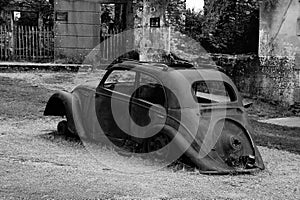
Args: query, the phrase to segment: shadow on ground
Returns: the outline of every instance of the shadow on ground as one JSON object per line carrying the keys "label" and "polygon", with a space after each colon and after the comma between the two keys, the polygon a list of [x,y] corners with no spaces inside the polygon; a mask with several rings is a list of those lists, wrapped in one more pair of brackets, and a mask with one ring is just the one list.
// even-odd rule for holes
{"label": "shadow on ground", "polygon": [[80,147],[84,148],[84,146],[80,138],[81,137],[79,137],[75,135],[66,135],[58,134],[57,131],[52,131],[52,132],[44,134],[37,136],[38,137],[44,140],[46,140],[55,144],[60,144],[69,146],[73,146]]}

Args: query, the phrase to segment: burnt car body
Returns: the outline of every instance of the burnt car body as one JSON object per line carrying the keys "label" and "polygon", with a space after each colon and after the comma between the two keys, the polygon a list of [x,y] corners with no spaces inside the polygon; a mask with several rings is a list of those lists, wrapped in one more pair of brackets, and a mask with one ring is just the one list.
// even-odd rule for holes
{"label": "burnt car body", "polygon": [[109,67],[101,81],[93,81],[77,86],[72,92],[60,91],[54,94],[48,102],[43,115],[50,116],[66,116],[67,120],[58,123],[58,132],[70,132],[79,135],[82,140],[102,141],[106,140],[115,146],[127,152],[152,154],[163,159],[175,160],[182,155],[197,166],[201,173],[216,174],[222,174],[251,172],[264,169],[264,165],[260,154],[251,136],[252,129],[248,122],[247,115],[240,95],[233,82],[223,73],[218,70],[216,66],[204,65],[197,67],[185,63],[169,65],[157,63],[145,63],[133,61],[126,61]]}

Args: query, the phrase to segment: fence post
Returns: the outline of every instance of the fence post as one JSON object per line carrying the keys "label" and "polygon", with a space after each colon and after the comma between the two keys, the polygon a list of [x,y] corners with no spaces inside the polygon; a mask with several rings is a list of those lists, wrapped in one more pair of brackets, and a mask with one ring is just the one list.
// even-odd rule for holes
{"label": "fence post", "polygon": [[4,60],[8,59],[7,58],[7,43],[8,33],[7,26],[4,26]]}
{"label": "fence post", "polygon": [[[14,26],[14,20],[9,20],[11,21],[10,28],[11,26],[10,39],[10,46],[9,46],[11,58],[13,61],[15,57],[15,53],[14,50],[15,52],[14,43],[15,42],[14,39],[15,35]],[[11,19],[13,19],[13,12],[11,15]]]}
{"label": "fence post", "polygon": [[39,52],[39,56],[38,56],[40,60],[42,57],[42,37],[41,37],[42,35],[41,31],[42,33],[42,26],[39,26],[38,33],[38,40]]}
{"label": "fence post", "polygon": [[35,27],[32,26],[31,29],[32,45],[32,59],[35,60],[35,52],[36,48],[35,43]]}
{"label": "fence post", "polygon": [[22,42],[22,58],[25,59],[26,57],[26,53],[25,44],[26,44],[25,41],[26,43],[25,39],[26,39],[25,35],[24,26],[19,27],[21,28],[21,32]]}
{"label": "fence post", "polygon": [[0,26],[0,58],[2,61],[2,50],[3,48],[2,49],[3,43],[3,31],[2,30],[3,26]]}

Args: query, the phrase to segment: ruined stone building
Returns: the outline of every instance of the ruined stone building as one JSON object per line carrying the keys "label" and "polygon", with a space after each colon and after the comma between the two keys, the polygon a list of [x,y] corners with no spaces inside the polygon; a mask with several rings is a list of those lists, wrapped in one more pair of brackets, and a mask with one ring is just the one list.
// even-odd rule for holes
{"label": "ruined stone building", "polygon": [[261,7],[260,16],[260,56],[268,56],[272,55],[277,56],[295,56],[300,57],[300,0],[276,0],[273,6],[265,7]]}
{"label": "ruined stone building", "polygon": [[260,13],[260,38],[259,55],[262,59],[262,65],[266,59],[268,64],[264,71],[269,76],[269,80],[265,78],[263,84],[267,87],[274,88],[273,96],[277,98],[282,98],[290,104],[300,104],[300,0],[274,0],[273,6],[265,7],[261,6]]}
{"label": "ruined stone building", "polygon": [[[98,44],[103,43],[100,50],[101,57],[105,59],[115,53],[113,49],[121,46],[130,49],[138,48],[141,42],[145,35],[143,31],[127,31],[127,30],[137,29],[151,27],[156,28],[167,27],[171,24],[178,26],[182,26],[184,22],[184,12],[186,4],[185,0],[83,0],[55,0],[54,8],[55,12],[55,60],[65,59],[80,63]],[[114,38],[109,41],[105,41],[109,38]],[[120,35],[123,31],[128,33]]]}

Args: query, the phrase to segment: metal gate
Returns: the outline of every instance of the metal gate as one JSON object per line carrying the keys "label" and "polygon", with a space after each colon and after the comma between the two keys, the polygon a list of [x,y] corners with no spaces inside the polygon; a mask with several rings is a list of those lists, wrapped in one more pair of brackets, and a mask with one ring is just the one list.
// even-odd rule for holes
{"label": "metal gate", "polygon": [[16,25],[12,28],[6,25],[2,25],[0,28],[0,60],[3,61],[35,61],[33,62],[40,61],[38,62],[53,61],[54,59],[54,38],[53,27],[49,27],[43,26],[45,27],[31,26],[24,26]]}
{"label": "metal gate", "polygon": [[121,34],[126,28],[126,4],[119,3],[117,4],[100,4],[100,41],[101,43],[100,48],[101,60],[105,62],[105,61],[110,62],[115,58],[119,56],[124,50],[126,42],[126,38],[125,34]]}
{"label": "metal gate", "polygon": [[10,57],[11,59],[12,50],[11,46],[13,45],[11,44],[12,38],[12,34],[9,30],[9,27],[4,25],[2,26],[0,26],[0,60],[5,61],[9,60]]}

